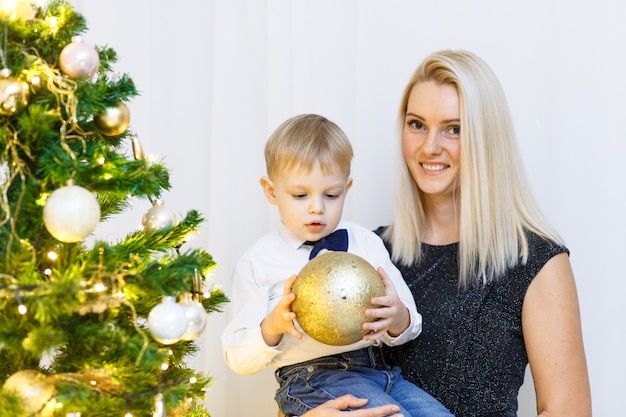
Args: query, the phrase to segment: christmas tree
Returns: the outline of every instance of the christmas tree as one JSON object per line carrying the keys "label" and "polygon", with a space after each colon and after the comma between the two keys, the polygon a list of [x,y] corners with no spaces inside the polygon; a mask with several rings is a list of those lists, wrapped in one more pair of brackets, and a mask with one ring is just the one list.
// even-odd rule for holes
{"label": "christmas tree", "polygon": [[[84,18],[67,2],[58,0],[39,6],[28,0],[0,1],[0,263],[0,415],[4,417],[49,416],[129,417],[134,416],[208,416],[201,403],[211,378],[186,366],[185,359],[199,350],[194,341],[204,329],[208,313],[219,311],[227,300],[219,287],[210,285],[210,272],[216,265],[209,253],[200,249],[185,249],[185,244],[204,219],[193,209],[180,219],[163,203],[162,194],[169,189],[169,173],[162,161],[146,158],[137,134],[131,130],[129,108],[124,104],[139,93],[129,75],[114,73],[115,51],[110,47],[91,46],[80,38],[88,28]],[[142,218],[143,229],[130,231],[125,238],[113,243],[93,238],[95,226],[127,210],[135,199],[145,199],[152,204]]]}

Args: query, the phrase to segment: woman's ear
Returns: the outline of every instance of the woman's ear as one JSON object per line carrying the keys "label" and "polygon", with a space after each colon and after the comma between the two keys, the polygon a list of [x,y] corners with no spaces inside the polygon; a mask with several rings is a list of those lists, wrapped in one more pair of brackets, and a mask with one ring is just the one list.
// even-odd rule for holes
{"label": "woman's ear", "polygon": [[261,177],[260,180],[260,184],[263,190],[263,192],[265,196],[269,203],[275,205],[276,203],[276,198],[274,185],[272,181],[267,177]]}

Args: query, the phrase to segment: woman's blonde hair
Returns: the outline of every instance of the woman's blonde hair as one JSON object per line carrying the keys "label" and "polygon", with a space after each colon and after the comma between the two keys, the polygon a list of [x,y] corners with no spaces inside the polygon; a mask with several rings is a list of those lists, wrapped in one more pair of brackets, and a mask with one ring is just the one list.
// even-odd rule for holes
{"label": "woman's blonde hair", "polygon": [[[530,191],[520,158],[510,114],[503,90],[494,73],[484,61],[470,52],[446,50],[430,54],[415,71],[404,90],[398,116],[398,135],[401,140],[409,96],[415,84],[428,81],[455,86],[458,93],[460,106],[460,165],[459,194],[460,204],[459,227],[459,286],[466,287],[474,281],[486,283],[503,275],[506,270],[520,262],[525,263],[528,257],[527,230],[561,244],[560,239],[541,213]],[[403,159],[399,166],[393,223],[383,236],[393,245],[393,260],[407,265],[420,260],[422,237],[425,227],[425,218],[421,194]]]}
{"label": "woman's blonde hair", "polygon": [[285,121],[272,133],[265,146],[265,156],[267,173],[270,178],[276,178],[283,170],[300,169],[307,171],[313,168],[315,164],[319,163],[323,172],[331,172],[338,171],[349,177],[353,151],[348,138],[338,125],[322,116],[314,114],[303,114],[291,118]]}

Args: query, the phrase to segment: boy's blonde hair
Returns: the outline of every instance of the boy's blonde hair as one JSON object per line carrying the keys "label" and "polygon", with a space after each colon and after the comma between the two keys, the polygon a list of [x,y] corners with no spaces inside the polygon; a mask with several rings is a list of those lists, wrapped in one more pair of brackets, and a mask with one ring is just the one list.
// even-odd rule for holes
{"label": "boy's blonde hair", "polygon": [[275,178],[280,175],[281,171],[296,169],[310,171],[319,162],[322,171],[326,173],[339,171],[349,177],[353,151],[349,140],[345,133],[333,122],[322,116],[314,114],[303,114],[291,118],[282,123],[270,136],[265,147],[265,156],[267,173],[270,178]]}

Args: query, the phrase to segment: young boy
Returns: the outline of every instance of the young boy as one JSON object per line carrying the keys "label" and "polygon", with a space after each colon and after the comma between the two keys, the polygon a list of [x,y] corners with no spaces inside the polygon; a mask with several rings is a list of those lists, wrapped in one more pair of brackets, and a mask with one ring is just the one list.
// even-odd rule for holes
{"label": "young boy", "polygon": [[[232,319],[225,329],[222,338],[225,360],[231,369],[240,374],[253,374],[272,364],[276,369],[276,377],[280,385],[275,398],[284,415],[300,415],[330,399],[349,393],[368,400],[368,408],[396,402],[405,416],[452,416],[441,404],[418,387],[404,380],[397,369],[386,366],[381,353],[381,342],[391,346],[406,343],[421,332],[421,317],[417,311],[411,293],[399,272],[392,263],[381,239],[367,228],[341,220],[344,201],[353,181],[349,176],[353,152],[348,138],[336,124],[321,116],[309,114],[294,117],[281,124],[268,140],[265,150],[267,177],[262,177],[260,182],[267,200],[278,208],[282,224],[280,229],[263,237],[247,250],[235,267],[231,305]],[[335,231],[347,237],[347,251],[360,256],[377,268],[385,287],[385,295],[373,298],[372,303],[381,307],[367,309],[364,314],[377,320],[364,323],[362,328],[369,332],[361,341],[345,346],[332,346],[321,343],[306,335],[298,326],[290,306],[296,297],[291,290],[296,274],[309,260],[312,248],[307,242],[320,240]]]}

